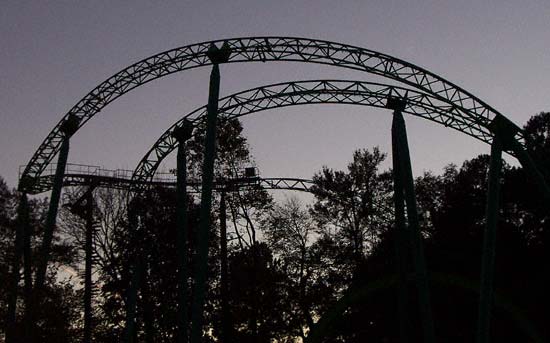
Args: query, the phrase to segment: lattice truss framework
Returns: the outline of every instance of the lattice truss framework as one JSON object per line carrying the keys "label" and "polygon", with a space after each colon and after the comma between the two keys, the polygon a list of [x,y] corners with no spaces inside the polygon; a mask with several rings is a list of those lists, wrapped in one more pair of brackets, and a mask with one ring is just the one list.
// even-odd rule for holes
{"label": "lattice truss framework", "polygon": [[[428,94],[396,86],[369,82],[337,80],[315,80],[290,82],[264,86],[240,92],[220,99],[218,109],[221,120],[227,120],[252,113],[275,108],[297,105],[326,103],[337,104],[349,104],[385,108],[389,97],[394,97],[407,99],[407,103],[403,112],[429,120],[457,130],[484,142],[491,143],[492,135],[488,128],[490,122],[486,119],[473,120],[456,107]],[[133,178],[139,187],[151,181],[162,160],[178,146],[178,141],[173,137],[173,132],[182,126],[186,120],[191,122],[198,127],[203,127],[205,117],[207,109],[203,106],[189,113],[165,131],[140,162],[135,170]]]}
{"label": "lattice truss framework", "polygon": [[[138,182],[130,178],[131,170],[102,170],[97,167],[84,170],[79,167],[77,171],[73,166],[84,167],[81,165],[67,165],[67,171],[63,177],[63,186],[66,187],[95,187],[126,190],[134,189]],[[231,191],[237,187],[242,190],[258,188],[263,189],[286,190],[311,192],[313,184],[312,180],[296,178],[281,178],[271,177],[265,178],[256,176],[254,177],[244,177],[221,180],[214,181],[214,190],[219,191],[226,190]],[[176,188],[176,177],[172,174],[165,174],[142,185],[146,187],[155,186],[160,186],[170,188]],[[55,163],[53,167],[48,169],[40,178],[39,184],[43,185],[44,189],[51,189],[54,179]],[[200,180],[188,180],[187,185],[187,193],[200,193],[202,185]]]}
{"label": "lattice truss framework", "polygon": [[[48,135],[34,154],[22,175],[24,182],[19,186],[24,191],[32,191],[34,183],[59,150],[63,137],[60,128],[63,121],[71,114],[81,119],[79,126],[83,125],[103,108],[120,96],[141,85],[158,78],[177,72],[198,67],[211,65],[207,52],[211,44],[221,46],[224,42],[231,52],[228,63],[256,61],[289,61],[325,64],[357,70],[387,77],[411,86],[430,94],[435,98],[451,104],[472,120],[481,124],[491,120],[499,113],[481,100],[461,88],[431,72],[395,57],[359,47],[326,41],[291,37],[247,37],[212,41],[194,44],[166,51],[140,61],[122,70],[97,86],[73,107],[69,111]],[[521,131],[516,138],[523,142]]]}

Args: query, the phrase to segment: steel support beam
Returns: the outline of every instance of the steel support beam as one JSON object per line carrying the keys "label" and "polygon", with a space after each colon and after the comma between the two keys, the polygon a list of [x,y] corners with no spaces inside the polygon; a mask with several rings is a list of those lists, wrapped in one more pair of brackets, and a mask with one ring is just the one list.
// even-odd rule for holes
{"label": "steel support beam", "polygon": [[399,335],[401,343],[408,343],[409,327],[410,329],[407,308],[408,289],[407,272],[407,257],[409,250],[407,243],[407,237],[410,237],[405,221],[405,211],[403,182],[400,176],[401,170],[398,154],[396,136],[392,134],[392,150],[393,170],[394,192],[393,196],[395,213],[394,241],[395,246],[396,264],[398,275],[398,305]]}
{"label": "steel support beam", "polygon": [[45,280],[46,272],[49,259],[51,244],[56,223],[56,219],[58,211],[60,197],[61,193],[63,177],[69,150],[69,138],[67,137],[63,141],[58,158],[54,180],[54,184],[52,190],[46,219],[43,239],[40,252],[40,259],[36,273],[36,280],[34,290],[36,292],[40,292]]}
{"label": "steel support beam", "polygon": [[493,289],[494,267],[496,243],[496,234],[499,208],[500,176],[502,165],[502,144],[500,138],[496,135],[491,146],[491,152],[489,172],[487,201],[486,210],[486,225],[483,244],[480,283],[480,294],[478,315],[477,340],[478,343],[490,343],[490,328],[491,306],[493,298]]}
{"label": "steel support beam", "polygon": [[125,333],[126,337],[125,342],[128,343],[132,343],[136,342],[136,319],[137,297],[138,289],[141,277],[142,266],[139,257],[132,267],[132,273],[129,288],[127,293],[126,312],[126,326]]}
{"label": "steel support beam", "polygon": [[178,263],[178,318],[177,323],[178,327],[177,334],[177,343],[188,343],[188,337],[189,311],[187,305],[189,300],[188,283],[189,272],[188,259],[188,246],[187,242],[189,233],[188,227],[187,208],[187,171],[186,148],[186,141],[191,137],[193,129],[192,123],[188,121],[172,134],[178,141],[177,164],[177,177],[176,192],[177,200],[176,209],[177,213],[176,222],[176,232]]}
{"label": "steel support beam", "polygon": [[435,333],[430,300],[428,280],[421,233],[419,224],[412,171],[405,123],[403,117],[402,112],[406,104],[405,100],[389,97],[387,107],[394,110],[393,114],[392,131],[392,142],[396,144],[394,151],[398,160],[399,170],[398,176],[401,180],[403,186],[407,211],[407,215],[413,259],[415,270],[415,280],[417,287],[424,340],[426,343],[435,343]]}
{"label": "steel support beam", "polygon": [[213,65],[210,77],[208,105],[207,111],[205,145],[203,166],[202,171],[202,182],[201,203],[199,223],[199,230],[197,240],[197,251],[196,274],[194,279],[195,285],[193,294],[192,315],[190,338],[190,343],[199,343],[202,338],[203,307],[206,290],[206,281],[208,265],[208,244],[210,228],[210,217],[212,197],[213,179],[214,170],[216,135],[216,124],[217,118],[220,80],[219,63],[227,62],[229,56],[228,49],[224,48],[218,49],[215,45],[211,45],[208,57],[212,60]]}
{"label": "steel support beam", "polygon": [[221,194],[219,214],[220,226],[220,262],[221,266],[220,271],[220,287],[221,309],[221,337],[220,341],[223,343],[228,343],[232,342],[231,337],[231,328],[230,313],[228,305],[228,298],[229,294],[228,283],[228,263],[227,240],[226,195],[225,190],[222,190]]}
{"label": "steel support beam", "polygon": [[69,116],[67,120],[62,124],[61,129],[64,135],[60,150],[56,168],[56,172],[54,178],[54,182],[51,194],[45,225],[43,243],[42,241],[40,260],[37,268],[34,292],[39,294],[44,284],[53,236],[56,224],[56,220],[61,192],[63,183],[63,179],[69,151],[69,145],[70,137],[78,130],[79,120],[76,116]]}
{"label": "steel support beam", "polygon": [[70,137],[77,131],[80,120],[75,116],[71,114],[63,123],[60,129],[63,134],[63,139],[59,153],[51,196],[45,223],[44,232],[44,236],[40,251],[39,260],[35,276],[35,281],[28,309],[28,318],[26,319],[31,327],[28,334],[30,335],[29,343],[34,341],[35,324],[36,320],[36,310],[42,300],[42,289],[44,285],[50,255],[51,245],[53,238],[61,193],[63,184],[63,179],[69,151],[69,145]]}
{"label": "steel support beam", "polygon": [[[496,116],[489,126],[494,135],[491,147],[491,151],[488,181],[487,201],[486,208],[486,225],[484,233],[481,268],[480,283],[480,293],[478,313],[477,340],[478,343],[490,343],[490,332],[491,310],[493,298],[494,267],[496,250],[497,228],[499,211],[500,193],[500,178],[502,166],[502,151],[515,147],[515,141],[514,137],[519,129],[516,126],[503,116]],[[525,157],[520,151],[518,157],[522,163],[523,162],[519,156]],[[533,164],[533,169],[536,173],[536,169]],[[544,180],[542,182],[544,186]]]}
{"label": "steel support beam", "polygon": [[[136,313],[138,288],[141,277],[141,260],[139,257],[139,252],[132,251],[130,253],[135,256],[131,256],[130,277],[129,286],[127,290],[126,299],[126,312],[125,335],[124,343],[134,343],[136,340]],[[130,240],[135,240],[141,224],[139,219],[141,208],[138,198],[134,198],[128,206],[128,214],[130,226],[134,233]]]}

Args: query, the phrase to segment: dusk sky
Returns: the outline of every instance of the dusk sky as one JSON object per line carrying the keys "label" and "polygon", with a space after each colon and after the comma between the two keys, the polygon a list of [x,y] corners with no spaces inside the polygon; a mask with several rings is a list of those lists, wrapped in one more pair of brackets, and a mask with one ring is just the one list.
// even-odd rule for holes
{"label": "dusk sky", "polygon": [[[118,71],[137,61],[168,49],[215,39],[249,36],[293,36],[327,40],[359,46],[389,54],[425,68],[462,87],[486,102],[521,126],[534,114],[550,110],[550,0],[318,1],[24,1],[1,0],[0,13],[0,174],[12,188],[16,186],[19,165],[26,164],[45,137],[67,111],[94,87]],[[355,149],[379,146],[385,153],[390,150],[391,111],[366,107],[339,105],[306,105],[261,112],[242,118],[251,149],[263,176],[309,177],[323,165],[344,169]],[[206,103],[210,68],[200,68],[171,75],[144,85],[116,100],[85,125],[72,139],[68,162],[99,165],[109,169],[132,169],[163,131],[183,115]],[[461,164],[464,160],[489,151],[489,146],[465,135],[421,119],[406,116],[413,167],[416,176],[428,169],[438,174],[447,163]],[[220,95],[225,96],[241,90],[277,82],[324,78],[375,81],[385,81],[363,72],[346,71],[341,68],[287,62],[222,64]]]}

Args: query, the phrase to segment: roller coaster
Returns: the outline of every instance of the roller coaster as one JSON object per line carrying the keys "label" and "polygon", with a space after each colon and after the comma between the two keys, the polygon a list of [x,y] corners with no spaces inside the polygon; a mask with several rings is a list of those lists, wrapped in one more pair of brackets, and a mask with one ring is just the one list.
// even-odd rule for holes
{"label": "roller coaster", "polygon": [[[311,191],[311,181],[302,179],[264,178],[251,174],[232,180],[214,180],[213,170],[216,157],[216,129],[223,121],[274,108],[311,104],[349,104],[390,109],[393,122],[391,131],[393,164],[395,229],[399,238],[401,252],[410,247],[413,258],[424,341],[431,343],[436,341],[417,209],[407,135],[403,114],[413,115],[461,132],[491,146],[491,158],[488,184],[486,229],[483,250],[478,321],[478,343],[489,343],[489,322],[492,299],[500,172],[503,152],[514,156],[545,192],[548,201],[550,193],[548,187],[527,150],[522,130],[498,111],[462,88],[427,70],[395,57],[368,49],[329,41],[292,37],[245,37],[202,42],[173,49],[148,57],[125,68],[98,85],[73,106],[50,132],[20,173],[19,189],[24,196],[52,190],[41,251],[32,294],[37,302],[44,281],[62,188],[71,186],[88,187],[82,198],[91,206],[90,195],[96,187],[130,190],[129,210],[151,186],[175,187],[177,195],[178,246],[183,252],[187,247],[184,237],[188,229],[185,224],[187,193],[201,193],[201,205],[196,274],[191,276],[187,274],[187,261],[181,258],[178,270],[180,285],[179,303],[178,342],[199,343],[202,334],[210,217],[213,191],[226,192],[229,182],[244,187]],[[182,116],[180,120],[167,129],[144,156],[133,171],[104,169],[67,163],[70,139],[86,123],[117,98],[144,84],[171,74],[201,67],[211,67],[208,104]],[[276,63],[286,62],[311,63],[353,70],[362,78],[369,74],[385,78],[402,86],[353,80],[316,80],[294,81],[261,86],[223,97],[219,97],[220,65],[229,68],[231,64],[247,62]],[[197,133],[204,134],[204,159],[200,180],[187,180],[186,142]],[[125,342],[134,342],[136,285],[131,285],[125,337]],[[177,150],[177,167],[174,173],[165,174],[156,173],[161,163],[173,150]],[[85,292],[85,343],[91,342],[90,291]],[[194,280],[191,319],[182,315],[188,295],[186,287],[189,276]],[[17,232],[16,245],[19,256],[13,269],[19,271],[19,258],[23,255],[24,229]],[[91,284],[91,259],[86,258],[86,288]],[[412,237],[404,235],[406,228],[414,233]],[[406,336],[405,328],[400,326],[401,336]],[[319,337],[313,332],[311,342]],[[228,342],[222,334],[223,343]]]}

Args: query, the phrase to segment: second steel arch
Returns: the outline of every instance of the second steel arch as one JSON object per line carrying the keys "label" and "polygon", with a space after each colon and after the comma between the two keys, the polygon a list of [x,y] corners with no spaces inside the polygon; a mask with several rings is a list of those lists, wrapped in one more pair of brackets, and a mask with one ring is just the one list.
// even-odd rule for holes
{"label": "second steel arch", "polygon": [[[368,82],[339,80],[312,80],[281,83],[254,88],[233,94],[220,99],[219,116],[227,119],[234,118],[269,109],[298,105],[327,103],[338,104],[347,104],[386,108],[388,97],[407,98],[407,104],[403,112],[423,118],[454,129],[484,142],[490,144],[493,134],[490,130],[490,120],[473,120],[456,107],[427,94],[396,86]],[[178,142],[172,134],[181,127],[187,119],[197,125],[204,120],[207,108],[203,106],[189,113],[163,133],[139,163],[132,178],[141,184],[150,181],[163,159],[178,146]]]}

